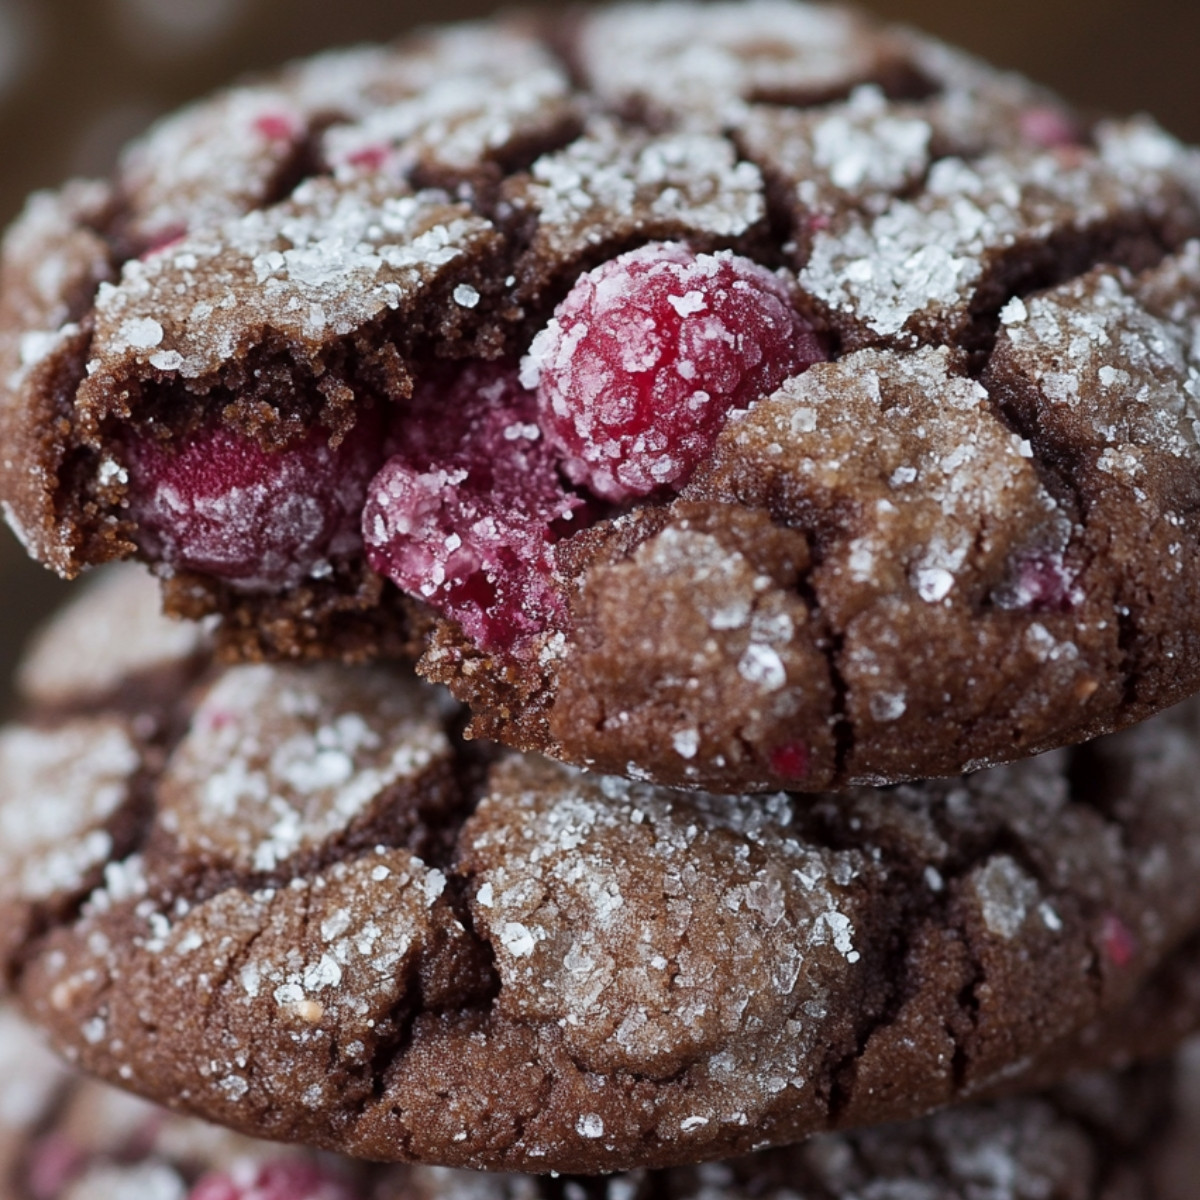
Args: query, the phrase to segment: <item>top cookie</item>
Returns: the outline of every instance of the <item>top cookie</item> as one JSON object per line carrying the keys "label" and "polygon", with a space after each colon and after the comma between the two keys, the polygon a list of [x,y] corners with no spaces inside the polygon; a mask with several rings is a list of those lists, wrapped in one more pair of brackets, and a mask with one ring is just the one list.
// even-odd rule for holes
{"label": "top cookie", "polygon": [[244,657],[421,655],[420,669],[472,705],[475,733],[610,772],[712,790],[817,789],[955,773],[1118,729],[1200,688],[1199,476],[1200,158],[1145,120],[1084,123],[1046,93],[927,40],[834,8],[761,0],[751,4],[623,6],[540,23],[529,17],[434,31],[392,46],[326,55],[183,111],[129,149],[115,178],[36,197],[7,238],[0,279],[0,489],[5,515],[33,554],[62,573],[133,554],[153,564],[178,615],[219,614],[225,647]]}

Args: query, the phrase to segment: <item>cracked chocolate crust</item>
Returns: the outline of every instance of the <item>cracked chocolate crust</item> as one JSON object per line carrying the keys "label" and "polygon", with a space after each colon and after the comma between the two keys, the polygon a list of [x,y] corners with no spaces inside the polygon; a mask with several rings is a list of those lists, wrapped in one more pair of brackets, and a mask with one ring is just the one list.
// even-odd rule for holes
{"label": "cracked chocolate crust", "polygon": [[10,1010],[0,1011],[0,1062],[7,1068],[0,1083],[0,1195],[5,1200],[144,1200],[149,1195],[191,1200],[268,1194],[281,1200],[593,1200],[751,1200],[850,1200],[867,1195],[949,1200],[1001,1189],[1010,1200],[1190,1200],[1194,1183],[1196,1133],[1200,1122],[1194,1087],[1200,1074],[1194,1052],[1173,1063],[1082,1077],[1047,1094],[995,1102],[974,1102],[918,1121],[854,1134],[823,1134],[800,1146],[763,1152],[724,1164],[627,1173],[605,1179],[470,1173],[417,1166],[374,1166],[296,1147],[266,1144],[175,1114],[70,1073],[32,1042],[30,1032]]}
{"label": "cracked chocolate crust", "polygon": [[461,708],[402,669],[324,664],[215,666],[196,641],[142,616],[153,585],[129,567],[60,618],[37,646],[22,675],[28,714],[0,734],[0,963],[8,989],[72,1062],[123,1087],[244,1132],[374,1159],[521,1171],[586,1173],[714,1160],[825,1131],[908,1118],[953,1101],[1051,1085],[1072,1071],[1164,1052],[1188,1034],[1200,1009],[1200,817],[1195,704],[1110,739],[954,781],[814,797],[777,793],[749,806],[740,797],[666,791],[463,740]]}
{"label": "cracked chocolate crust", "polygon": [[180,442],[210,418],[276,449],[320,426],[334,439],[400,405],[439,361],[518,358],[583,270],[655,239],[735,251],[783,272],[833,355],[733,419],[683,492],[614,512],[557,544],[554,580],[562,613],[519,651],[480,648],[456,625],[371,573],[360,550],[342,548],[278,591],[258,592],[159,564],[171,612],[218,615],[224,652],[243,659],[420,657],[419,669],[472,707],[471,734],[614,774],[719,791],[824,789],[946,775],[1072,743],[1137,722],[1200,688],[1196,420],[1200,159],[1145,120],[1085,122],[1044,92],[921,37],[833,9],[764,0],[731,8],[679,4],[580,11],[558,24],[506,19],[315,59],[183,111],[131,147],[115,179],[37,196],[7,238],[0,278],[0,492],[6,517],[33,554],[62,573],[153,549],[127,508],[129,435]]}

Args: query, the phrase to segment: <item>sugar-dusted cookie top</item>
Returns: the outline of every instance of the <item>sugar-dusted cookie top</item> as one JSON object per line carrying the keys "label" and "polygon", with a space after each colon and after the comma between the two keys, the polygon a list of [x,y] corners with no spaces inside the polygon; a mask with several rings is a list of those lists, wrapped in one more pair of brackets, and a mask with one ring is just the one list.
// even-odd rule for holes
{"label": "sugar-dusted cookie top", "polygon": [[113,178],[36,196],[6,239],[0,277],[0,505],[31,553],[65,575],[113,558],[139,556],[164,580],[169,610],[192,618],[215,613],[224,649],[246,659],[409,657],[472,708],[473,734],[622,776],[712,791],[809,790],[936,776],[1032,754],[1128,725],[1200,689],[1200,528],[1196,521],[1200,158],[1144,119],[1084,121],[1049,94],[926,39],[835,7],[760,0],[740,5],[631,5],[438,29],[386,46],[326,54],[187,108],[129,148]]}
{"label": "sugar-dusted cookie top", "polygon": [[334,664],[218,666],[191,647],[167,655],[159,629],[128,637],[127,674],[114,681],[112,661],[82,665],[75,701],[45,689],[55,655],[85,618],[99,629],[121,595],[132,610],[152,582],[130,567],[53,626],[26,671],[27,712],[0,734],[0,978],[68,1059],[116,1084],[246,1133],[382,1159],[525,1171],[593,1172],[709,1161],[825,1131],[909,1118],[954,1101],[1050,1084],[1078,1069],[1167,1051],[1195,1027],[1200,977],[1200,833],[1198,719],[1194,702],[1111,739],[950,781],[811,797],[778,792],[758,799],[663,789],[463,740],[459,706],[405,669]]}

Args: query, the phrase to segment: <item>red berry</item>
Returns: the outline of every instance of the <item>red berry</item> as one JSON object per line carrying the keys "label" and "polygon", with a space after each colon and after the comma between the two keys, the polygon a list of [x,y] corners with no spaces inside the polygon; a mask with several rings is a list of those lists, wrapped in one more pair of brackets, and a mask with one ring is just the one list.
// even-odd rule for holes
{"label": "red berry", "polygon": [[363,518],[363,534],[371,566],[407,592],[420,596],[442,613],[459,621],[467,635],[486,648],[511,647],[520,637],[545,629],[560,614],[561,600],[552,583],[555,525],[572,521],[584,502],[567,491],[557,475],[553,453],[538,429],[535,396],[521,388],[514,369],[476,362],[453,374],[443,373],[420,384],[395,431],[396,451],[371,483]]}
{"label": "red berry", "polygon": [[314,429],[301,443],[273,453],[215,421],[199,427],[180,448],[144,436],[127,441],[129,513],[138,526],[142,550],[155,561],[208,573],[246,590],[272,590],[297,584],[329,556],[345,554],[360,548],[359,517],[368,483],[383,457],[380,416],[367,413],[337,447],[330,448],[328,431]]}
{"label": "red berry", "polygon": [[1130,965],[1137,955],[1138,947],[1136,937],[1122,919],[1115,914],[1109,913],[1104,916],[1101,929],[1100,940],[1105,955],[1116,968],[1122,969]]}
{"label": "red berry", "polygon": [[1074,572],[1066,565],[1062,553],[1057,551],[1046,551],[1026,557],[1018,563],[1015,586],[1012,591],[1010,606],[1021,611],[1036,612],[1068,612],[1084,599],[1083,594],[1076,584]]}
{"label": "red berry", "polygon": [[523,366],[522,382],[538,391],[540,425],[561,457],[567,477],[607,500],[618,502],[684,484],[710,450],[732,409],[744,408],[827,355],[810,327],[792,308],[787,286],[769,270],[733,253],[697,254],[684,245],[659,243],[623,255],[584,275],[559,307],[549,326],[537,337]]}
{"label": "red berry", "polygon": [[310,1161],[281,1159],[261,1165],[242,1163],[231,1171],[207,1175],[196,1184],[187,1200],[358,1200],[355,1192],[344,1182]]}
{"label": "red berry", "polygon": [[808,745],[801,740],[777,748],[772,753],[770,758],[772,769],[782,778],[793,780],[800,780],[806,777],[809,768],[811,755]]}

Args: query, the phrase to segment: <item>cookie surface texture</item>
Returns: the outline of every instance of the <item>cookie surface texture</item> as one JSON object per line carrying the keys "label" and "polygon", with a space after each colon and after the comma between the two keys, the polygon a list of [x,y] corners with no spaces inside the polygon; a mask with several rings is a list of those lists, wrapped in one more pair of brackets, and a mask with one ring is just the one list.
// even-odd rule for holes
{"label": "cookie surface texture", "polygon": [[627,6],[434,30],[385,47],[330,53],[183,110],[130,147],[114,177],[36,196],[6,239],[0,275],[0,504],[31,553],[63,574],[131,555],[152,564],[177,615],[218,614],[225,651],[252,660],[410,658],[473,710],[472,734],[603,772],[702,791],[813,791],[958,774],[1126,728],[1200,690],[1199,522],[1200,157],[1144,119],[1084,121],[1044,91],[916,35],[834,8],[759,0],[740,6]]}
{"label": "cookie surface texture", "polygon": [[[9,990],[73,1063],[146,1096],[248,1133],[377,1159],[539,1172],[589,1172],[697,1163],[833,1129],[908,1118],[954,1100],[1052,1084],[1074,1070],[1166,1051],[1187,1035],[1200,1008],[1200,907],[1191,883],[1200,864],[1196,706],[1184,706],[1101,743],[952,781],[823,797],[744,797],[668,791],[462,740],[460,707],[406,670],[326,664],[221,666],[143,620],[141,639],[121,624],[144,606],[151,581],[130,566],[84,597],[44,635],[23,673],[27,714],[0,734],[0,961]],[[88,665],[74,649],[83,624],[108,651]],[[60,692],[64,653],[79,667],[75,702]]]}
{"label": "cookie surface texture", "polygon": [[668,1195],[679,1198],[852,1200],[865,1194],[963,1198],[984,1187],[1001,1188],[1010,1200],[1043,1200],[1050,1195],[1082,1200],[1190,1200],[1200,1119],[1195,1092],[1200,1073],[1194,1050],[1171,1064],[1082,1077],[1049,1093],[991,1103],[977,1102],[919,1121],[855,1134],[823,1134],[800,1146],[756,1154],[725,1164],[616,1175],[603,1180],[472,1173],[428,1167],[371,1165],[323,1153],[261,1142],[174,1113],[70,1072],[34,1042],[32,1032],[8,1009],[0,1015],[0,1061],[8,1068],[0,1085],[0,1195],[5,1200],[285,1200],[549,1200],[566,1190],[573,1199],[588,1193],[605,1200]]}

